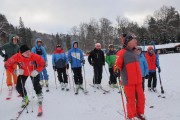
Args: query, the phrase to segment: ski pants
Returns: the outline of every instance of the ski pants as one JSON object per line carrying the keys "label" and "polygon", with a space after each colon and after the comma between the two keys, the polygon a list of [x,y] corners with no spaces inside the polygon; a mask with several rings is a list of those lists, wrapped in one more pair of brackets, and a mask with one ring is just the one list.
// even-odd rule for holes
{"label": "ski pants", "polygon": [[149,72],[148,86],[148,88],[156,88],[157,82],[156,72]]}
{"label": "ski pants", "polygon": [[40,80],[48,80],[49,78],[49,74],[48,76],[47,71],[45,67],[42,72],[40,74]]}
{"label": "ski pants", "polygon": [[102,77],[103,67],[104,66],[93,66],[94,71],[94,75],[93,84],[101,84]]}
{"label": "ski pants", "polygon": [[[66,68],[57,68],[58,78],[59,82],[62,83],[68,83],[67,79]],[[63,76],[63,77],[62,78],[62,76]]]}
{"label": "ski pants", "polygon": [[144,114],[145,104],[145,97],[142,87],[142,83],[138,84],[132,85],[126,85],[124,86],[124,90],[127,100],[127,106],[126,104],[127,110],[128,118],[132,118],[138,116],[136,115]]}
{"label": "ski pants", "polygon": [[109,68],[110,78],[109,84],[110,83],[111,84],[116,84],[117,83],[116,78],[114,75],[114,73],[113,68]]}
{"label": "ski pants", "polygon": [[[14,84],[17,84],[17,75],[15,74],[10,72],[10,71],[6,69],[6,80],[7,86],[12,86],[13,85],[12,80],[13,79]],[[17,65],[15,65],[17,64],[13,65],[13,69],[17,69]]]}
{"label": "ski pants", "polygon": [[145,84],[144,86],[145,82],[145,78],[143,76],[142,79],[142,87],[144,92],[145,86]]}
{"label": "ski pants", "polygon": [[82,70],[82,68],[80,67],[76,67],[78,68],[72,68],[74,75],[74,81],[76,85],[82,85],[83,83]]}
{"label": "ski pants", "polygon": [[[26,79],[27,81],[28,76],[20,75],[19,74],[17,81],[16,89],[21,96],[22,94],[22,97],[26,96],[27,94],[25,87]],[[40,79],[40,75],[39,74],[35,77],[31,77],[31,80],[33,84],[34,89],[36,93],[37,94],[38,94],[42,93],[42,89],[40,84],[39,83]]]}

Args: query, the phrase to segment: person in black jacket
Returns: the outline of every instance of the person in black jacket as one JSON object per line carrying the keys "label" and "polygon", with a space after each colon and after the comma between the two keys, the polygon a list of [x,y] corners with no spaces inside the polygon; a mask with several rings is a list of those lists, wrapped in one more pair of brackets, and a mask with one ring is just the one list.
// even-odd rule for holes
{"label": "person in black jacket", "polygon": [[91,51],[88,57],[88,61],[90,65],[92,65],[94,70],[94,74],[93,83],[95,87],[100,88],[101,88],[101,84],[100,86],[101,82],[103,69],[103,65],[105,65],[105,60],[104,53],[101,49],[101,45],[100,43],[96,43],[95,45],[95,49]]}

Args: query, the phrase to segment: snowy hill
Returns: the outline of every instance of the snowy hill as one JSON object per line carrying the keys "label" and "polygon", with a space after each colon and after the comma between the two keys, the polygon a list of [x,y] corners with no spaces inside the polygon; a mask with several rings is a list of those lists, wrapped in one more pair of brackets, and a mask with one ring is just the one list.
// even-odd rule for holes
{"label": "snowy hill", "polygon": [[[92,67],[88,63],[86,59],[85,70],[87,90],[90,92],[86,95],[80,90],[78,95],[75,95],[73,89],[73,85],[71,71],[70,69],[69,72],[71,87],[70,91],[61,91],[60,86],[57,80],[58,86],[57,90],[55,87],[55,83],[54,74],[51,63],[51,56],[48,56],[49,64],[48,68],[50,87],[50,91],[48,94],[43,88],[44,99],[43,104],[43,108],[44,112],[42,117],[37,118],[37,97],[33,98],[32,96],[35,96],[30,79],[28,78],[26,86],[30,101],[28,108],[29,113],[27,114],[25,110],[19,120],[124,120],[123,111],[121,97],[117,90],[109,88],[108,83],[108,78],[104,68],[103,75],[102,86],[106,89],[111,89],[110,93],[104,94],[100,91],[94,92],[94,88],[90,87],[89,84],[92,84],[92,80],[93,74]],[[147,86],[145,92],[146,96],[146,104],[145,113],[148,119],[149,120],[180,120],[180,114],[179,110],[180,106],[179,102],[180,98],[180,84],[179,79],[180,71],[179,73],[180,63],[179,65],[180,59],[180,54],[176,54],[160,55],[160,64],[162,72],[161,77],[165,93],[166,98],[161,98],[157,97],[160,93],[159,78],[157,85],[158,93],[152,93],[147,90]],[[17,97],[17,93],[14,89],[13,95],[11,100],[6,100],[6,95],[7,97],[8,92],[5,81],[6,78],[4,78],[3,83],[3,90],[0,96],[0,120],[9,120],[16,117],[16,115],[20,108],[21,101],[22,99]],[[0,63],[1,61],[0,68],[1,68],[0,73],[0,82],[2,85],[3,72],[4,70],[2,57],[0,57]],[[106,64],[106,69],[108,72],[108,68]],[[150,108],[150,106],[154,106],[154,108]],[[145,84],[147,85],[147,80]],[[117,113],[120,112],[121,114]]]}

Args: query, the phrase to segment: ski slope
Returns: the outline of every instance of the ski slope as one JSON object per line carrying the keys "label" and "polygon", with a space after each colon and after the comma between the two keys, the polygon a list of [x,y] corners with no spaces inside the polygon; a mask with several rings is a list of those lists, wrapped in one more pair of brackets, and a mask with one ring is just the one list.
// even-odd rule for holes
{"label": "ski slope", "polygon": [[[124,120],[123,111],[121,97],[117,90],[113,89],[108,86],[108,78],[105,69],[108,71],[107,63],[103,70],[103,77],[102,84],[103,88],[111,90],[110,93],[104,94],[100,91],[98,91],[88,85],[92,83],[93,71],[92,67],[88,63],[86,58],[85,70],[85,74],[87,90],[90,92],[86,95],[80,90],[78,95],[75,95],[73,89],[73,84],[71,72],[69,68],[69,72],[71,87],[70,91],[61,91],[59,81],[57,81],[58,85],[57,90],[55,86],[55,81],[54,74],[51,63],[51,57],[49,54],[48,59],[49,64],[47,68],[49,75],[50,91],[49,93],[45,92],[45,87],[43,90],[44,99],[43,104],[43,116],[37,118],[37,98],[32,97],[36,95],[33,90],[30,78],[28,78],[26,87],[30,101],[28,108],[29,113],[26,113],[26,109],[20,117],[19,120]],[[172,54],[160,55],[161,77],[165,93],[166,98],[161,98],[157,97],[160,93],[159,78],[158,80],[157,87],[158,93],[152,93],[147,91],[147,87],[146,88],[145,92],[146,98],[145,114],[148,120],[180,120],[180,102],[179,104],[180,96],[180,69],[179,71],[180,65],[180,54]],[[17,91],[13,90],[12,100],[6,100],[8,93],[4,77],[3,84],[3,89],[0,95],[0,120],[9,120],[16,117],[17,112],[20,110],[21,98],[17,97]],[[0,57],[0,82],[2,85],[3,72],[4,70],[2,57]],[[150,106],[154,106],[154,108],[149,108]],[[148,85],[146,80],[146,86]],[[120,112],[121,114],[117,113]]]}

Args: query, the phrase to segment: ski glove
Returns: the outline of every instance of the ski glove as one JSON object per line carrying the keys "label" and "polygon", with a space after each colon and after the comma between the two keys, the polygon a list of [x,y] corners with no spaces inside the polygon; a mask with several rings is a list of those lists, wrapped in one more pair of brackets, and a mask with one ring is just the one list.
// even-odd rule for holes
{"label": "ski glove", "polygon": [[83,66],[85,64],[85,60],[82,60]]}
{"label": "ski glove", "polygon": [[53,70],[56,71],[57,70],[55,66],[53,66]]}
{"label": "ski glove", "polygon": [[37,70],[33,70],[31,73],[31,76],[34,77],[35,77],[39,74]]}
{"label": "ski glove", "polygon": [[22,69],[16,69],[15,71],[14,69],[14,74],[21,75],[25,74],[24,73],[24,70]]}
{"label": "ski glove", "polygon": [[66,68],[69,69],[69,64],[66,64]]}
{"label": "ski glove", "polygon": [[149,77],[149,75],[147,75],[146,74],[145,79],[148,79]]}
{"label": "ski glove", "polygon": [[46,68],[48,65],[48,61],[46,61],[45,66]]}
{"label": "ski glove", "polygon": [[161,72],[161,68],[159,66],[158,68],[158,72],[160,73]]}
{"label": "ski glove", "polygon": [[8,58],[9,57],[5,54],[3,54],[2,57],[4,57],[4,61],[6,61]]}

